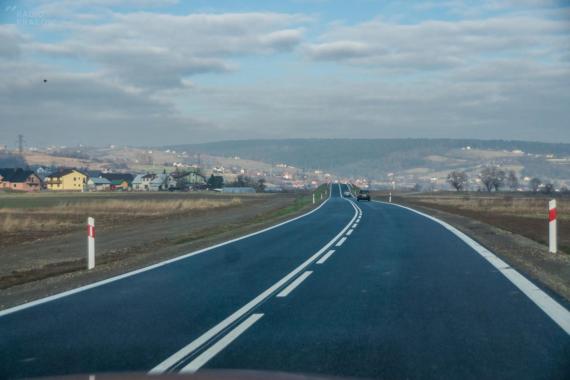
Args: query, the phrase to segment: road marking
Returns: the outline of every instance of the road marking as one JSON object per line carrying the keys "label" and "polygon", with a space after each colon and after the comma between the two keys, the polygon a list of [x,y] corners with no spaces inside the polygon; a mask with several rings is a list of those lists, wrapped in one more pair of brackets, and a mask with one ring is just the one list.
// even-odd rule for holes
{"label": "road marking", "polygon": [[298,277],[284,289],[279,293],[275,296],[281,298],[286,297],[296,288],[307,278],[314,272],[310,271],[307,271],[302,274],[302,275]]}
{"label": "road marking", "polygon": [[317,261],[316,264],[321,264],[325,263],[328,259],[329,258],[335,253],[335,250],[329,250],[329,252],[328,252]]}
{"label": "road marking", "polygon": [[350,236],[353,232],[353,229],[350,229],[346,234],[346,236]]}
{"label": "road marking", "polygon": [[352,227],[352,228],[356,228],[358,224],[359,223],[355,223]]}
{"label": "road marking", "polygon": [[181,369],[180,373],[194,373],[230,344],[261,318],[264,314],[258,313],[260,314],[253,314],[235,328],[221,339],[193,360],[187,365]]}
{"label": "road marking", "polygon": [[543,291],[522,275],[490,251],[485,248],[464,233],[447,223],[439,219],[408,207],[392,203],[388,203],[379,201],[374,201],[376,202],[403,208],[425,217],[439,224],[457,236],[498,270],[544,312],[570,336],[570,312]]}
{"label": "road marking", "polygon": [[338,241],[336,245],[338,247],[342,246],[342,245],[346,240],[348,238],[344,237]]}
{"label": "road marking", "polygon": [[167,260],[139,269],[116,276],[107,279],[50,296],[26,303],[0,311],[0,317],[10,314],[32,307],[78,293],[136,275],[148,271],[206,252],[235,242],[264,233],[305,217],[315,212],[325,205],[330,199],[332,195],[332,184],[329,192],[329,196],[326,201],[322,203],[316,208],[304,214],[258,231],[205,248],[171,259]]}
{"label": "road marking", "polygon": [[150,370],[148,374],[160,374],[166,371],[209,341],[236,321],[241,318],[268,298],[320,257],[323,253],[331,247],[338,238],[344,235],[356,218],[358,210],[352,202],[348,201],[353,207],[355,212],[352,218],[343,229],[316,253],[280,280],[253,299],[229,316],[207,331],[190,343],[178,351]]}

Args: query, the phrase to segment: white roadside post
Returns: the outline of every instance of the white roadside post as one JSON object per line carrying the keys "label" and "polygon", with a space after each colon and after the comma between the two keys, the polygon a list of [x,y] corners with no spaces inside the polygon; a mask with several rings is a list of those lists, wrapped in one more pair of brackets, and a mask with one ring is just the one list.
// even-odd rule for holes
{"label": "white roadside post", "polygon": [[312,203],[315,204],[315,195],[313,192],[312,197]]}
{"label": "white roadside post", "polygon": [[557,253],[557,223],[556,200],[554,199],[549,201],[549,252],[553,253]]}
{"label": "white roadside post", "polygon": [[389,203],[392,203],[392,195],[390,191],[389,196]]}
{"label": "white roadside post", "polygon": [[87,226],[88,224],[88,262],[87,269],[90,270],[95,267],[95,223],[94,218],[88,216]]}

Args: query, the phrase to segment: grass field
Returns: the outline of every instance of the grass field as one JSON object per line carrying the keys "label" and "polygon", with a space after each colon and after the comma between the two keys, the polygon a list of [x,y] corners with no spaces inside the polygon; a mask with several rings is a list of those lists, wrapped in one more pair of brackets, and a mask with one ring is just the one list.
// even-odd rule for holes
{"label": "grass field", "polygon": [[[193,215],[197,216],[209,211],[238,207],[245,207],[250,204],[273,195],[268,194],[226,194],[214,192],[182,193],[156,192],[158,193],[140,192],[63,193],[44,192],[35,194],[19,193],[0,193],[0,246],[4,246],[22,243],[79,230],[85,227],[86,218],[90,216],[96,218],[96,225],[110,228],[151,218],[155,219]],[[258,222],[291,214],[310,206],[312,202],[312,194],[306,192],[298,194],[290,204],[274,211],[269,215],[260,216]],[[322,193],[324,199],[327,186],[321,186],[315,191],[316,199],[320,203]]]}
{"label": "grass field", "polygon": [[84,228],[86,218],[90,216],[95,217],[98,225],[114,226],[139,220],[143,218],[155,218],[184,215],[203,212],[210,210],[242,206],[244,198],[213,193],[103,193],[46,193],[35,194],[0,194],[0,246],[33,240],[50,236],[56,233],[65,233]]}

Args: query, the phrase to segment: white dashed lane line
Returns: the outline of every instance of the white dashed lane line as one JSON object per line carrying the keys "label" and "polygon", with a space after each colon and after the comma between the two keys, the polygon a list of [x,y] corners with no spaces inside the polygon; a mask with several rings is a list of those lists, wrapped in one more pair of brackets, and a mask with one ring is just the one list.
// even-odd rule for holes
{"label": "white dashed lane line", "polygon": [[259,313],[251,315],[245,320],[221,339],[193,360],[182,369],[179,373],[194,373],[230,344],[261,318],[265,314]]}
{"label": "white dashed lane line", "polygon": [[314,272],[310,271],[306,271],[296,279],[289,285],[279,293],[278,293],[276,297],[281,298],[286,297],[296,288],[307,278]]}
{"label": "white dashed lane line", "polygon": [[335,252],[335,250],[331,250],[327,252],[322,258],[318,260],[316,264],[322,264],[326,262]]}

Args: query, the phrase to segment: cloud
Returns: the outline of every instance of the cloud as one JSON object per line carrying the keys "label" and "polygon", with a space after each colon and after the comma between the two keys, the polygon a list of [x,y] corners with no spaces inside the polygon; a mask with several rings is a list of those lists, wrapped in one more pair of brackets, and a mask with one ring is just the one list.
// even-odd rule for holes
{"label": "cloud", "polygon": [[260,43],[264,46],[268,47],[273,50],[282,51],[292,50],[296,46],[301,43],[303,34],[303,29],[287,29],[274,32],[264,35],[260,37]]}
{"label": "cloud", "polygon": [[366,81],[353,81],[347,77],[303,78],[292,83],[273,83],[260,88],[248,86],[229,87],[219,86],[197,86],[183,96],[184,101],[203,111],[219,124],[226,126],[223,138],[253,136],[266,138],[303,137],[342,137],[367,138],[390,137],[427,137],[514,138],[547,141],[570,141],[570,130],[566,129],[568,114],[566,105],[570,99],[566,89],[570,86],[570,68],[560,65],[547,67],[531,62],[524,64],[517,60],[504,60],[493,66],[478,64],[464,70],[454,70],[445,74],[414,81],[368,76]]}
{"label": "cloud", "polygon": [[13,26],[9,25],[0,25],[0,41],[2,41],[0,44],[0,58],[14,58],[19,56],[21,51],[20,46],[24,39]]}
{"label": "cloud", "polygon": [[333,41],[335,42],[307,45],[306,50],[307,54],[312,58],[318,60],[343,60],[366,56],[367,56],[373,53],[368,44],[362,42],[348,41]]}
{"label": "cloud", "polygon": [[320,38],[322,42],[306,44],[304,50],[309,58],[317,60],[327,60],[356,65],[383,67],[395,67],[422,70],[426,68],[437,68],[446,69],[450,67],[468,65],[476,60],[492,60],[495,56],[517,55],[535,55],[542,59],[559,59],[568,48],[567,42],[570,35],[570,25],[564,20],[525,16],[516,17],[497,17],[475,20],[451,21],[425,21],[415,24],[402,24],[390,23],[377,19],[352,26],[338,25],[333,27]]}
{"label": "cloud", "polygon": [[153,91],[183,86],[184,77],[204,73],[223,73],[238,69],[232,58],[254,54],[269,54],[282,51],[290,51],[302,41],[303,29],[289,27],[309,20],[305,16],[275,13],[243,13],[175,15],[145,12],[130,13],[114,13],[107,22],[99,23],[67,22],[45,25],[44,30],[61,33],[67,33],[69,37],[55,43],[29,44],[29,49],[40,53],[88,60],[92,64],[96,64],[110,76],[120,81]]}
{"label": "cloud", "polygon": [[[570,78],[568,9],[535,12],[505,7],[505,1],[487,2],[476,12],[457,20],[385,21],[398,19],[377,17],[350,25],[337,22],[315,25],[318,21],[304,15],[272,12],[167,14],[161,8],[143,11],[105,7],[113,0],[95,0],[81,3],[64,0],[56,3],[40,2],[46,7],[51,6],[50,22],[31,29],[0,24],[0,114],[5,128],[0,129],[0,138],[10,142],[20,132],[32,143],[84,143],[151,144],[259,137],[460,137],[536,139],[550,141],[570,141],[570,132],[567,128]],[[57,15],[56,6],[73,10]],[[482,8],[501,10],[482,15]]]}
{"label": "cloud", "polygon": [[72,74],[64,73],[42,65],[16,63],[0,64],[0,111],[3,124],[11,127],[0,129],[0,141],[8,142],[13,140],[15,133],[23,133],[31,145],[55,144],[60,145],[87,143],[101,145],[114,143],[155,145],[157,139],[172,142],[196,138],[205,139],[216,129],[216,125],[210,122],[190,117],[183,117],[174,108],[172,103],[151,97],[137,89],[118,85],[97,74]]}
{"label": "cloud", "polygon": [[[224,133],[222,126],[205,118],[182,114],[175,105],[175,90],[184,91],[191,88],[187,77],[205,73],[234,73],[239,67],[231,60],[241,56],[289,51],[299,44],[303,35],[303,28],[295,27],[307,21],[305,16],[273,13],[238,13],[174,15],[144,12],[107,14],[94,13],[92,18],[84,18],[85,13],[72,13],[59,20],[37,26],[38,30],[64,37],[47,42],[25,36],[16,26],[0,26],[0,35],[3,41],[0,51],[0,112],[3,124],[13,126],[0,132],[0,140],[10,141],[15,131],[26,134],[29,143],[62,143],[91,141],[100,144],[114,143],[153,144],[158,140],[173,142],[190,139],[209,140]],[[103,4],[95,1],[89,4]]]}

